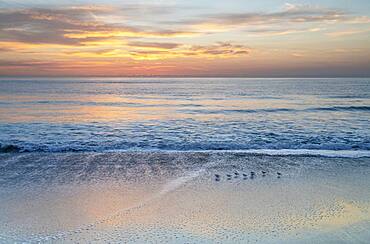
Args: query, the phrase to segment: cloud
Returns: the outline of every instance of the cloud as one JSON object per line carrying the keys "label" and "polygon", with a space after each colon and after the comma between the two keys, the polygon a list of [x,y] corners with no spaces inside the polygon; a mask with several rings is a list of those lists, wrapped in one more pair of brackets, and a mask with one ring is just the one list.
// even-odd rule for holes
{"label": "cloud", "polygon": [[352,29],[348,30],[344,30],[340,31],[330,32],[325,35],[327,35],[331,37],[335,37],[350,36],[358,34],[362,34],[365,33],[370,32],[370,29]]}
{"label": "cloud", "polygon": [[0,47],[0,52],[10,52],[14,51],[14,49],[6,47]]}
{"label": "cloud", "polygon": [[320,28],[291,28],[287,27],[289,28],[275,28],[277,29],[271,28],[249,29],[245,31],[251,35],[260,36],[277,36],[293,34],[301,33],[314,32],[318,32],[324,30]]}
{"label": "cloud", "polygon": [[218,43],[213,45],[207,46],[192,46],[189,50],[189,55],[200,54],[202,54],[206,56],[225,56],[230,57],[234,56],[245,55],[249,53],[251,49],[246,46],[242,45],[237,45],[229,43],[224,42],[220,42]]}
{"label": "cloud", "polygon": [[68,8],[56,10],[46,9],[35,9],[13,10],[4,10],[0,11],[0,25],[1,41],[16,41],[30,43],[51,43],[69,45],[78,45],[80,41],[64,37],[66,30],[84,30],[105,29],[105,26],[94,21],[90,14],[91,10],[87,10]]}
{"label": "cloud", "polygon": [[177,43],[165,43],[143,42],[129,42],[121,47],[120,49],[105,49],[94,51],[80,51],[66,52],[65,54],[69,56],[71,55],[80,57],[95,58],[129,58],[135,60],[159,60],[190,57],[195,58],[207,58],[211,59],[218,58],[233,58],[247,55],[251,51],[248,46],[221,42],[210,45],[188,45]]}
{"label": "cloud", "polygon": [[14,61],[8,60],[0,60],[0,67],[10,67],[14,68],[27,67],[44,67],[53,66],[57,63],[53,62],[52,62],[33,60]]}
{"label": "cloud", "polygon": [[[197,30],[207,29],[211,32],[224,31],[228,31],[234,29],[243,29],[247,31],[251,28],[258,26],[279,26],[279,27],[296,25],[297,26],[307,24],[349,23],[369,23],[370,18],[366,16],[354,16],[347,12],[342,10],[317,7],[318,6],[302,5],[286,4],[281,11],[266,13],[261,12],[259,13],[255,12],[225,13],[211,14],[200,16],[197,19],[178,21],[174,23],[186,26],[192,26],[192,29]],[[256,32],[252,29],[251,32]]]}
{"label": "cloud", "polygon": [[[357,23],[370,23],[369,16],[354,16],[344,11],[303,5],[286,4],[281,11],[266,13],[252,13],[248,12],[211,14],[199,16],[195,19],[171,22],[159,23],[154,20],[146,21],[149,25],[139,24],[132,20],[139,19],[146,19],[148,16],[170,14],[176,13],[176,9],[172,6],[163,7],[160,5],[132,4],[121,7],[117,7],[101,5],[84,5],[54,8],[0,9],[0,41],[32,43],[44,43],[74,46],[101,45],[105,40],[137,38],[171,38],[190,37],[209,34],[215,32],[224,32],[236,29],[240,29],[253,35],[282,35],[305,32],[313,32],[323,28],[317,24],[343,22],[351,24]],[[316,26],[303,26],[308,23],[315,23]]]}
{"label": "cloud", "polygon": [[98,31],[94,30],[95,31],[73,30],[67,30],[63,37],[67,38],[72,39],[81,43],[88,41],[93,38],[98,39],[123,38],[121,37],[132,38],[146,38],[144,37],[151,38],[149,37],[156,38],[179,37],[184,37],[198,35],[198,33],[194,32],[179,31],[163,30],[150,31],[146,31],[139,29],[125,27],[112,27],[112,28],[105,30]]}
{"label": "cloud", "polygon": [[185,31],[177,31],[151,27],[135,26],[119,23],[112,23],[105,21],[105,17],[119,14],[121,10],[116,9],[104,6],[78,6],[74,7],[67,7],[55,9],[4,9],[0,10],[0,41],[14,41],[30,43],[50,43],[66,45],[82,45],[88,41],[102,40],[111,38],[132,37],[173,37],[195,35],[198,33]]}
{"label": "cloud", "polygon": [[178,47],[182,45],[181,44],[175,43],[166,43],[148,42],[143,42],[135,41],[137,42],[132,42],[128,43],[128,46],[141,48],[145,48],[164,49],[173,49]]}
{"label": "cloud", "polygon": [[339,10],[335,10],[316,8],[304,6],[290,5],[290,7],[283,10],[283,11],[272,13],[250,13],[228,14],[222,14],[210,16],[209,19],[214,22],[221,22],[226,25],[238,25],[243,24],[247,25],[254,24],[269,24],[286,22],[291,23],[313,22],[334,21],[338,21],[347,18],[345,13]]}

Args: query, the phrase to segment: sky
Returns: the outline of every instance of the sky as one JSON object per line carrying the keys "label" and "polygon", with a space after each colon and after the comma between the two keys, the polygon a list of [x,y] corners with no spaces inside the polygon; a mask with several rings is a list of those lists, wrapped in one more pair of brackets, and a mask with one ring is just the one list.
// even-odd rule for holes
{"label": "sky", "polygon": [[370,0],[312,0],[308,1],[252,0],[139,0],[87,1],[83,0],[67,1],[60,0],[0,1],[0,76],[198,76],[243,77],[313,77],[370,76]]}

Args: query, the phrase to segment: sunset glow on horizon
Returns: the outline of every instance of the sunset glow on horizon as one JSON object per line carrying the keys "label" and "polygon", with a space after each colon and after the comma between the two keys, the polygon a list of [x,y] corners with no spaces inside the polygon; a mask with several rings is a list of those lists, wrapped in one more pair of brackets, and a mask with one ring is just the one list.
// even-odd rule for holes
{"label": "sunset glow on horizon", "polygon": [[251,76],[273,77],[278,76],[308,76],[312,77],[329,76],[370,76],[370,2],[361,0],[351,1],[316,0],[287,2],[278,0],[248,1],[186,1],[180,0],[144,1],[53,1],[38,0],[40,1],[0,1],[0,76]]}

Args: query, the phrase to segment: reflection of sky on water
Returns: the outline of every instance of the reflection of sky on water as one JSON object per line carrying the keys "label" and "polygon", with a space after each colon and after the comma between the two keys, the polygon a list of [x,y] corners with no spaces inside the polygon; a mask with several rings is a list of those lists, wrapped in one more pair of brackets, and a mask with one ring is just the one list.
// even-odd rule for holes
{"label": "reflection of sky on water", "polygon": [[[2,171],[7,183],[0,186],[0,233],[19,237],[30,238],[49,237],[59,241],[84,242],[98,238],[102,241],[126,241],[130,242],[150,240],[163,241],[177,236],[177,240],[238,242],[258,240],[274,241],[303,239],[311,233],[322,234],[337,240],[341,237],[341,231],[352,226],[361,225],[354,230],[360,241],[366,237],[366,229],[370,215],[368,180],[369,168],[366,164],[367,159],[353,159],[306,157],[285,157],[249,156],[241,154],[121,154],[110,153],[104,154],[41,154],[18,156],[2,156],[2,162],[12,162],[13,167],[7,166]],[[250,174],[251,170],[257,173],[254,178],[243,179],[242,173]],[[226,174],[238,172],[241,175],[228,180]],[[220,174],[220,181],[215,181],[215,174]],[[281,172],[283,177],[277,178],[276,172]],[[261,170],[267,171],[266,176],[262,177]],[[43,180],[42,175],[50,176]]]}
{"label": "reflection of sky on water", "polygon": [[[370,87],[367,79],[220,79],[129,79],[89,78],[91,79],[19,80],[1,80],[0,85],[0,125],[3,135],[0,139],[3,144],[14,144],[29,150],[90,150],[139,148],[144,149],[178,149],[182,150],[203,149],[229,149],[268,148],[272,149],[291,148],[334,149],[369,149],[369,121]],[[81,147],[80,144],[98,143],[101,147],[91,146]],[[56,137],[61,147],[55,146]]]}

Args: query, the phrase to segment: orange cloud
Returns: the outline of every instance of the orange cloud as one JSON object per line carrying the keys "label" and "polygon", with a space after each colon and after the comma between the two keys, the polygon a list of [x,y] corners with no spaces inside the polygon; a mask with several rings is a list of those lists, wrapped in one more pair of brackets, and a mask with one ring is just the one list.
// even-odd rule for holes
{"label": "orange cloud", "polygon": [[164,43],[142,42],[130,42],[132,43],[123,44],[121,48],[113,49],[107,49],[92,51],[80,51],[66,52],[66,55],[71,55],[79,57],[98,58],[130,58],[136,60],[161,60],[185,57],[200,58],[233,58],[246,55],[250,52],[249,48],[243,45],[239,45],[227,43],[218,43],[211,45],[205,46],[193,45],[195,46],[175,43]]}

